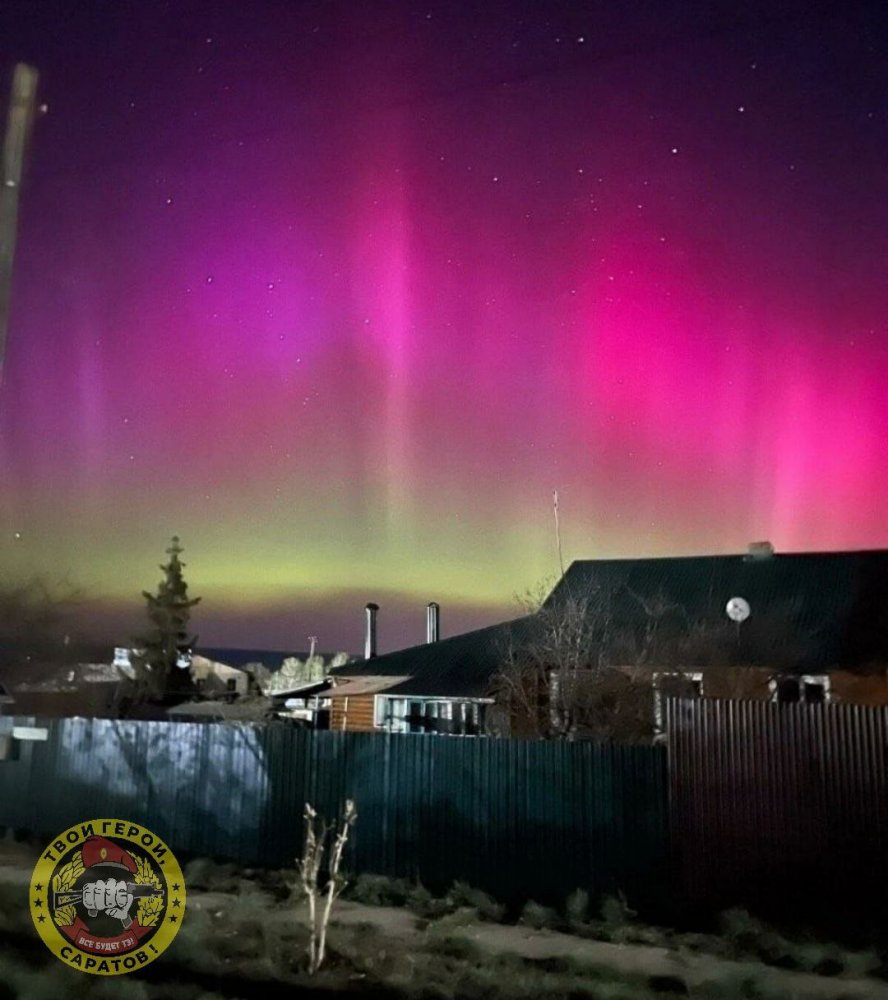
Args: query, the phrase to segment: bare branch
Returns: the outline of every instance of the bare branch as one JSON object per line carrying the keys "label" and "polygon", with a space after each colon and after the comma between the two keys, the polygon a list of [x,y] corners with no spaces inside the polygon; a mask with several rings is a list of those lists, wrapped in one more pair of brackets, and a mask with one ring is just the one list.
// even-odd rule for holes
{"label": "bare branch", "polygon": [[305,830],[303,856],[296,863],[302,889],[308,899],[310,932],[308,951],[309,971],[313,975],[320,967],[326,954],[326,936],[333,903],[346,885],[345,879],[340,875],[340,868],[350,829],[356,821],[357,814],[354,802],[347,799],[336,836],[330,850],[327,868],[327,881],[322,889],[319,885],[319,876],[330,836],[336,826],[318,819],[317,811],[307,802],[304,811]]}

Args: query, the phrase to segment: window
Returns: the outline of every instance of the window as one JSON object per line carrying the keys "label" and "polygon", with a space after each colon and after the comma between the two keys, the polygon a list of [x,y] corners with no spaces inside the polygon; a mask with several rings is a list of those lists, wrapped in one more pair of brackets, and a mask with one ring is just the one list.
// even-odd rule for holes
{"label": "window", "polygon": [[229,678],[226,682],[226,690],[229,692],[237,692],[237,682],[236,678]]}
{"label": "window", "polygon": [[409,732],[414,733],[422,732],[424,728],[423,725],[423,703],[420,701],[411,701],[409,704],[409,710],[407,720]]}
{"label": "window", "polygon": [[454,733],[464,731],[466,716],[464,703],[460,702],[455,702],[451,704],[451,720]]}
{"label": "window", "polygon": [[780,703],[785,704],[799,702],[801,697],[801,689],[800,682],[798,677],[781,677],[776,680],[775,700]]}
{"label": "window", "polygon": [[387,698],[385,700],[386,707],[385,712],[385,728],[391,732],[402,733],[408,731],[406,719],[407,713],[407,702],[405,699]]}
{"label": "window", "polygon": [[782,675],[771,681],[770,686],[772,694],[772,700],[781,704],[799,703],[810,704],[822,704],[830,702],[830,678],[826,675]]}
{"label": "window", "polygon": [[803,681],[804,702],[808,704],[817,704],[826,702],[826,693],[825,686],[821,683],[810,681]]}
{"label": "window", "polygon": [[698,699],[703,697],[703,674],[699,672],[665,672],[653,674],[654,704],[654,730],[656,735],[660,735],[664,732],[665,712],[664,698],[671,697]]}
{"label": "window", "polygon": [[113,665],[119,667],[131,667],[131,650],[123,647],[114,647],[114,654]]}
{"label": "window", "polygon": [[443,699],[401,699],[378,695],[375,702],[375,715],[376,725],[390,732],[407,732],[419,734],[473,735],[480,735],[483,727],[484,705],[474,702]]}

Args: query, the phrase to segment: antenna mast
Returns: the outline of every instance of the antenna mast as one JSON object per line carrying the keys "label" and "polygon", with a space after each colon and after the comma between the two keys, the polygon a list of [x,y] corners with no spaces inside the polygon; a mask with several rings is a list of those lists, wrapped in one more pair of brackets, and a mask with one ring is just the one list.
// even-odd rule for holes
{"label": "antenna mast", "polygon": [[557,489],[553,491],[553,506],[555,527],[556,541],[561,577],[564,578],[564,569],[560,529],[558,506],[558,492]]}
{"label": "antenna mast", "polygon": [[27,147],[34,119],[38,74],[36,69],[19,62],[14,71],[7,123],[2,155],[2,184],[0,188],[0,381],[3,374],[10,306],[12,276],[17,230],[19,193]]}

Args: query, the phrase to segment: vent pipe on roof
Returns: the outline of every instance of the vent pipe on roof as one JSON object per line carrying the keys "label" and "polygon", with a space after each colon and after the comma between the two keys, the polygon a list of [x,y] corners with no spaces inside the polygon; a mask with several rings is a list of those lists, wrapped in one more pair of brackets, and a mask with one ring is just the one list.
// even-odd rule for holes
{"label": "vent pipe on roof", "polygon": [[440,606],[435,602],[430,602],[427,606],[427,643],[433,643],[438,641],[440,636]]}
{"label": "vent pipe on roof", "polygon": [[768,559],[774,555],[774,547],[769,541],[749,542],[746,559],[751,560]]}
{"label": "vent pipe on roof", "polygon": [[377,613],[379,609],[378,605],[371,602],[366,605],[365,610],[366,615],[365,626],[365,659],[369,659],[377,656]]}

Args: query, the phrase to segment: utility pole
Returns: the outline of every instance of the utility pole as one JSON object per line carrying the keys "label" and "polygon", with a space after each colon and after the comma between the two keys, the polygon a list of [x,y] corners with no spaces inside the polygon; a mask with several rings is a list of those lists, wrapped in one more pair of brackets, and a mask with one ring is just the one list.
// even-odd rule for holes
{"label": "utility pole", "polygon": [[18,222],[19,195],[28,143],[35,115],[38,72],[32,67],[20,62],[14,70],[5,137],[2,152],[2,184],[0,188],[0,382],[3,376],[10,309],[12,278]]}

